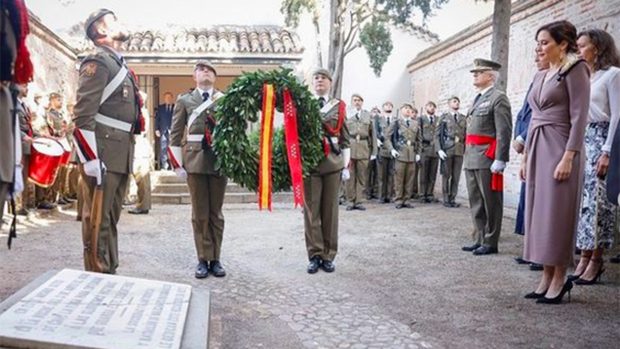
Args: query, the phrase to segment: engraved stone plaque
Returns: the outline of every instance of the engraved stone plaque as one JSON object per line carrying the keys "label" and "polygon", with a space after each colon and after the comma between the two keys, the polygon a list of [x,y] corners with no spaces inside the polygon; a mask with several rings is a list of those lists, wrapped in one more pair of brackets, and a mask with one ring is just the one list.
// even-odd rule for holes
{"label": "engraved stone plaque", "polygon": [[31,292],[16,302],[0,315],[0,347],[31,348],[107,348],[111,349],[132,348],[150,349],[161,348],[180,348],[190,300],[192,288],[188,285],[64,269],[57,273]]}

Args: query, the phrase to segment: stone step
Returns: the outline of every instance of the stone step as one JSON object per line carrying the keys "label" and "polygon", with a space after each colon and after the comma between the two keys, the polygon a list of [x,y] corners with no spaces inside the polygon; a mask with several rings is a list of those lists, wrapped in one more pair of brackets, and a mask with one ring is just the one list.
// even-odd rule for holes
{"label": "stone step", "polygon": [[[156,184],[151,193],[174,194],[185,194],[189,193],[189,189],[185,181],[180,183],[160,183]],[[245,193],[252,194],[251,192],[235,183],[228,183],[226,190],[227,193]]]}
{"label": "stone step", "polygon": [[[189,193],[181,193],[183,194],[175,193],[153,193],[151,197],[153,203],[160,204],[191,204]],[[257,195],[254,193],[226,192],[224,203],[229,204],[257,203]],[[272,197],[272,202],[276,203],[293,202],[293,196],[291,192],[282,192],[278,193],[274,193]]]}

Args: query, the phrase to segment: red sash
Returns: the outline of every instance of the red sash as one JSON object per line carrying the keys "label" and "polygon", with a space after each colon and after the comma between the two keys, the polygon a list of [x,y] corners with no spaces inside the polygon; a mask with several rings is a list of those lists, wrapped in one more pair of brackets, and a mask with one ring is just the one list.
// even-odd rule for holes
{"label": "red sash", "polygon": [[[497,142],[496,138],[488,136],[482,135],[476,135],[472,134],[466,136],[466,145],[490,145],[485,153],[485,154],[489,159],[495,160]],[[503,191],[503,173],[492,173],[491,183],[491,187],[492,191]]]}

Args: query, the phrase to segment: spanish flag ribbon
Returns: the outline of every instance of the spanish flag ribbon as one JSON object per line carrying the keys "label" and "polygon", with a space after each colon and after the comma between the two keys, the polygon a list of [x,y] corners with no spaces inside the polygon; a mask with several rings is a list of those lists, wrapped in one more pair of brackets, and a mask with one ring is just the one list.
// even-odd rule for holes
{"label": "spanish flag ribbon", "polygon": [[263,84],[262,114],[261,127],[259,149],[260,149],[259,162],[259,188],[258,193],[259,209],[267,208],[272,211],[272,163],[273,151],[272,147],[273,131],[273,124],[276,96],[273,84]]}
{"label": "spanish flag ribbon", "polygon": [[287,155],[293,191],[294,204],[296,208],[298,206],[303,206],[304,198],[303,176],[301,156],[301,152],[299,144],[299,140],[297,122],[297,113],[290,90],[286,89],[283,91],[284,107],[284,125]]}

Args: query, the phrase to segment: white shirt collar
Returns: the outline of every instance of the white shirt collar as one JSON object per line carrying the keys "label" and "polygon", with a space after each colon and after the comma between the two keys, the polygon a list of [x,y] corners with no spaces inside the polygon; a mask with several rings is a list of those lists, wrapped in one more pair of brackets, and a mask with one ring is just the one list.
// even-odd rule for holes
{"label": "white shirt collar", "polygon": [[214,91],[213,87],[208,90],[202,90],[202,89],[198,87],[195,89],[197,89],[201,96],[202,96],[204,92],[208,92],[209,94],[209,99],[212,99],[213,95],[213,89]]}
{"label": "white shirt collar", "polygon": [[315,94],[315,98],[318,99],[322,97],[326,100],[324,101],[327,102],[330,100],[329,94],[321,95]]}
{"label": "white shirt collar", "polygon": [[495,86],[493,85],[491,85],[486,88],[482,90],[479,90],[479,94],[482,96],[483,95]]}

